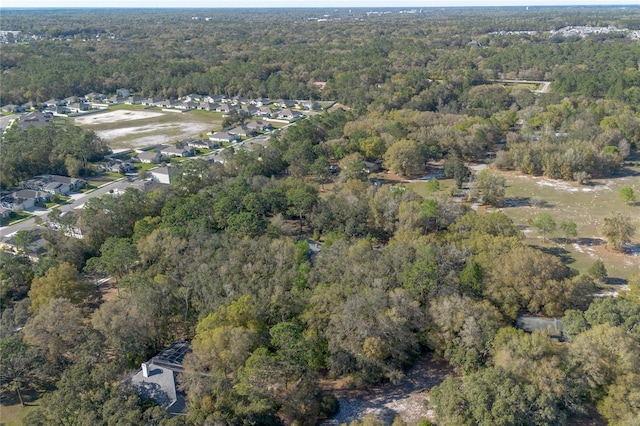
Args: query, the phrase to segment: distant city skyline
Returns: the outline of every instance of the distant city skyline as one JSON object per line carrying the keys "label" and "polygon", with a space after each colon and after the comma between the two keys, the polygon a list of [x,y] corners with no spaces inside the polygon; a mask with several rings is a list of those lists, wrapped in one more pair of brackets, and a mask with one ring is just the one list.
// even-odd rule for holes
{"label": "distant city skyline", "polygon": [[299,8],[391,8],[468,7],[515,6],[521,7],[552,6],[640,6],[640,0],[540,0],[536,1],[516,0],[490,0],[486,1],[476,0],[400,0],[396,1],[384,0],[306,0],[298,2],[293,2],[289,0],[269,0],[268,2],[255,0],[238,0],[233,2],[209,0],[94,0],[90,2],[77,0],[57,0],[53,2],[49,0],[22,0],[19,4],[13,3],[10,7],[31,8],[171,8]]}

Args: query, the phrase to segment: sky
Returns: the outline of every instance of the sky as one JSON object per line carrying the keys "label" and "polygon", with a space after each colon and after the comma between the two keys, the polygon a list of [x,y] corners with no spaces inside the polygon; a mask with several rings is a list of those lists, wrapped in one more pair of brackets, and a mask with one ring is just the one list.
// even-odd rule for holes
{"label": "sky", "polygon": [[369,7],[448,7],[483,6],[528,6],[563,5],[640,5],[640,0],[498,0],[294,0],[187,0],[23,0],[14,3],[9,0],[3,1],[4,7],[50,8],[54,7],[59,8],[77,7],[84,8],[90,7],[101,8],[105,7],[114,8],[204,8],[273,7],[295,7],[299,8],[310,7],[340,7],[344,8]]}

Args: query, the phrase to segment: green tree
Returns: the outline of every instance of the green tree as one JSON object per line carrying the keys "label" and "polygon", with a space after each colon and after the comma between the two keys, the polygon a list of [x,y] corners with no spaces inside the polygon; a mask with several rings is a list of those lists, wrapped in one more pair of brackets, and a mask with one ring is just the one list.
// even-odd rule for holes
{"label": "green tree", "polygon": [[24,402],[21,391],[28,383],[34,379],[34,375],[36,360],[33,352],[28,345],[22,342],[18,337],[12,336],[8,337],[0,338],[0,386],[3,391],[8,390],[16,392],[21,405],[24,406]]}
{"label": "green tree", "polygon": [[47,364],[59,372],[63,366],[71,362],[80,355],[77,350],[85,339],[83,332],[85,321],[82,311],[67,299],[55,298],[39,309],[38,313],[29,320],[24,327],[24,343],[32,345],[39,350],[47,361]]}
{"label": "green tree", "polygon": [[504,177],[491,173],[489,170],[485,169],[476,174],[471,186],[480,193],[481,200],[485,203],[493,206],[497,206],[501,205],[504,198],[506,181]]}
{"label": "green tree", "polygon": [[65,298],[75,303],[81,301],[92,290],[92,286],[84,282],[79,276],[77,269],[72,265],[68,263],[63,263],[58,266],[54,266],[48,269],[45,275],[34,279],[28,294],[32,301],[30,308],[30,312],[37,312],[44,306],[48,305],[51,300],[58,298]]}
{"label": "green tree", "polygon": [[577,230],[577,226],[575,222],[573,220],[569,219],[564,219],[560,224],[560,228],[563,232],[565,236],[565,242],[568,242],[571,238],[575,238],[578,234]]}
{"label": "green tree", "polygon": [[426,157],[416,141],[408,139],[402,139],[397,141],[387,149],[384,155],[384,160],[386,167],[394,173],[404,176],[416,175],[424,171]]}
{"label": "green tree", "polygon": [[532,226],[538,230],[543,236],[543,241],[547,242],[546,241],[548,234],[553,233],[556,228],[556,223],[553,217],[548,213],[540,213],[530,222]]}
{"label": "green tree", "polygon": [[603,233],[609,244],[614,250],[619,251],[623,250],[624,246],[630,242],[635,230],[628,217],[619,213],[612,217],[604,218]]}
{"label": "green tree", "polygon": [[89,259],[86,266],[86,270],[99,272],[116,277],[116,282],[123,276],[131,270],[138,260],[138,254],[135,246],[129,238],[124,238],[110,237],[104,242],[100,248],[101,257],[96,257]]}
{"label": "green tree", "polygon": [[591,277],[600,282],[604,282],[604,281],[608,275],[607,270],[602,260],[598,259],[590,266],[587,272]]}
{"label": "green tree", "polygon": [[636,197],[632,187],[628,186],[624,187],[620,190],[620,197],[622,201],[628,204],[632,204],[636,202]]}
{"label": "green tree", "polygon": [[445,177],[454,179],[456,183],[456,187],[461,190],[463,182],[468,180],[471,174],[469,169],[459,157],[454,156],[447,159],[444,164],[444,173]]}
{"label": "green tree", "polygon": [[30,246],[34,243],[34,238],[32,234],[29,230],[20,230],[13,236],[15,246],[17,250],[19,255],[26,256],[30,251]]}

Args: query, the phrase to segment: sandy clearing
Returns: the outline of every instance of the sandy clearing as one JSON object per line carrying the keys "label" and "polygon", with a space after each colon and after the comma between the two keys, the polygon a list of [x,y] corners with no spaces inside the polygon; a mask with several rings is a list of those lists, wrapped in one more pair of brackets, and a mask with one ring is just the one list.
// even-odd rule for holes
{"label": "sandy clearing", "polygon": [[[158,144],[171,143],[188,137],[195,136],[203,132],[211,130],[212,125],[205,123],[162,123],[164,124],[147,125],[135,127],[128,127],[116,129],[97,131],[96,134],[103,139],[109,142],[111,146],[118,145],[136,148]],[[119,143],[117,139],[122,137],[140,134],[140,137]],[[144,133],[162,131],[175,134],[156,134],[144,136]]]}
{"label": "sandy clearing", "polygon": [[93,125],[117,122],[138,120],[152,118],[162,116],[163,113],[143,111],[119,110],[118,110],[88,115],[75,118],[75,123],[78,125]]}

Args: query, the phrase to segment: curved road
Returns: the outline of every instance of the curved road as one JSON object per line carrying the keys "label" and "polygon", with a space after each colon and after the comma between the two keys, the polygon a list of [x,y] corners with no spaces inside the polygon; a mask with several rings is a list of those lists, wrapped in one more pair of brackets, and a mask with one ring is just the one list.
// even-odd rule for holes
{"label": "curved road", "polygon": [[[71,200],[69,203],[59,206],[59,209],[63,212],[69,211],[81,206],[89,199],[109,193],[109,191],[119,189],[123,190],[132,185],[125,177],[116,181],[108,183],[89,193],[76,193],[71,195]],[[27,230],[36,226],[35,221],[35,217],[23,221],[9,226],[4,226],[0,227],[0,239],[3,239],[21,230]],[[49,214],[50,210],[44,209],[36,209],[28,211],[35,216],[45,218]]]}

